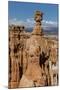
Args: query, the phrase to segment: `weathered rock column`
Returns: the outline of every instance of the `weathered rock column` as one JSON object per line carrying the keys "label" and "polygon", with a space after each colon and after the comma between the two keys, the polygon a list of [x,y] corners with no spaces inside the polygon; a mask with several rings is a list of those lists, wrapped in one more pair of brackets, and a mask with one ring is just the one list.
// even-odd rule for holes
{"label": "weathered rock column", "polygon": [[39,11],[36,11],[34,19],[36,23],[35,24],[32,34],[41,35],[43,34],[42,27],[41,29],[41,24],[43,13]]}
{"label": "weathered rock column", "polygon": [[20,78],[19,73],[19,65],[18,54],[17,50],[18,52],[18,48],[16,48],[18,43],[19,43],[19,41],[18,37],[17,37],[19,32],[18,31],[20,30],[17,30],[17,27],[13,27],[10,31],[9,36],[10,39],[9,44],[10,51],[9,56],[10,57],[9,60],[11,63],[9,63],[10,65],[9,70],[10,68],[10,74],[9,72],[10,76],[10,79],[9,84],[10,82],[9,87],[10,88],[14,88],[18,87],[19,79]]}
{"label": "weathered rock column", "polygon": [[[23,36],[20,35],[21,34],[21,32],[24,33],[24,26],[13,26],[13,27],[11,27],[10,31],[9,31],[9,61],[10,63],[9,63],[9,88],[17,88],[22,75],[22,72],[23,72],[23,58],[22,57],[23,57],[23,52],[22,52],[23,50],[22,50],[24,47],[22,46],[22,42],[21,41],[23,41],[23,39],[22,38]],[[21,49],[21,48],[23,48]],[[23,43],[24,43],[24,42]]]}
{"label": "weathered rock column", "polygon": [[34,27],[33,31],[30,38],[28,40],[27,38],[26,46],[26,50],[27,58],[26,56],[27,60],[26,58],[28,65],[27,63],[27,68],[21,79],[19,86],[20,87],[25,87],[40,86],[45,86],[46,77],[44,74],[42,77],[42,73],[44,73],[39,64],[39,56],[41,52],[41,48],[45,49],[43,48],[45,48],[43,44],[43,42],[45,42],[44,38],[43,40],[41,36],[42,36],[41,22],[42,20],[42,13],[40,11],[36,11],[35,18],[36,23]]}

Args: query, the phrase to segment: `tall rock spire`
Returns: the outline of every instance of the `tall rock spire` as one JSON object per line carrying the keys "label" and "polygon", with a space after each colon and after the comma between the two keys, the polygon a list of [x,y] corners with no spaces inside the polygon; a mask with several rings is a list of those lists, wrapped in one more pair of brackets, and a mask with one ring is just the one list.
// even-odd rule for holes
{"label": "tall rock spire", "polygon": [[36,11],[35,14],[34,19],[36,23],[35,24],[32,34],[35,35],[42,35],[43,31],[42,32],[41,22],[43,17],[43,13],[39,11]]}

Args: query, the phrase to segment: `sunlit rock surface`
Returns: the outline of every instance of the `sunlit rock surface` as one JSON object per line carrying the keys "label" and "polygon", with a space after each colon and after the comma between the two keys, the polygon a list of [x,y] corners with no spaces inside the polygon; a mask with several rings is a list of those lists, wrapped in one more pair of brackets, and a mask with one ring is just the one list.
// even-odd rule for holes
{"label": "sunlit rock surface", "polygon": [[41,23],[43,15],[43,13],[39,11],[36,11],[34,19],[35,21],[36,22],[32,32],[30,33],[29,33],[25,31],[25,27],[23,26],[14,26],[16,25],[9,26],[9,88],[26,87],[32,87],[43,86],[58,85],[58,41],[54,39],[51,38],[53,37],[45,37],[43,31],[41,27]]}

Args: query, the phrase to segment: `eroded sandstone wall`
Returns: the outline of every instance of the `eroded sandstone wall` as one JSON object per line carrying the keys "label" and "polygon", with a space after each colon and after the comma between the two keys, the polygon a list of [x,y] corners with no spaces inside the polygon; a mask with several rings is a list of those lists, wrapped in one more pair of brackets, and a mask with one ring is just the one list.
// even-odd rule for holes
{"label": "eroded sandstone wall", "polygon": [[50,38],[45,38],[41,27],[41,22],[43,17],[43,13],[39,12],[41,11],[36,11],[34,21],[35,19],[35,23],[36,22],[34,27],[32,33],[30,33],[30,35],[25,32],[25,30],[24,26],[14,26],[14,25],[9,28],[9,88],[25,87],[29,87],[44,86],[57,85],[58,83],[58,42],[56,40],[48,39]]}

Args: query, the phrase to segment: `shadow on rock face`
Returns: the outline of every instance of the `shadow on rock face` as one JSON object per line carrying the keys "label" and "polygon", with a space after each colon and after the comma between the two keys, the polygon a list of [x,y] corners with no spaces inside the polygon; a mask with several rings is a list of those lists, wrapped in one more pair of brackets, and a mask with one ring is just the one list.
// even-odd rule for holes
{"label": "shadow on rock face", "polygon": [[45,63],[47,59],[48,61],[49,56],[50,55],[46,56],[46,53],[42,52],[40,55],[39,60],[40,67],[42,68],[42,64],[44,68],[45,67]]}

